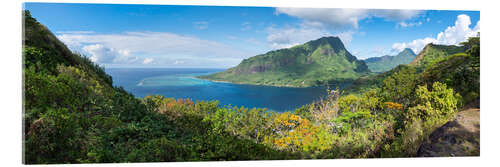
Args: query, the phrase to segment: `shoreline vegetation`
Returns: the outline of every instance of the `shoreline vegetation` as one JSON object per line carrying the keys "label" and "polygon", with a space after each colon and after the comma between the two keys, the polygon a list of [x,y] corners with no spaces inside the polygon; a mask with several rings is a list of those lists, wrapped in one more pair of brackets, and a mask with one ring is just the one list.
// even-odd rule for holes
{"label": "shoreline vegetation", "polygon": [[206,78],[205,79],[206,75],[204,76],[195,76],[194,78],[205,80],[213,82],[223,83],[234,84],[244,85],[263,86],[275,87],[290,88],[306,88],[323,87],[327,88],[325,87],[333,86],[338,87],[337,85],[353,84],[353,81],[342,83],[333,83],[322,85],[317,85],[305,87],[298,87],[291,85],[275,85],[259,84],[243,82],[235,82],[220,80],[214,80]]}
{"label": "shoreline vegetation", "polygon": [[[233,68],[234,72],[249,72],[253,70],[283,69],[287,63],[292,63],[294,68],[306,69],[311,73],[298,73],[293,83],[301,83],[303,78],[310,79],[317,75],[325,75],[317,82],[310,80],[303,85],[325,84],[332,80],[331,74],[345,73],[343,79],[351,79],[355,82],[345,90],[329,89],[326,97],[316,102],[305,105],[291,112],[275,113],[268,112],[264,109],[239,107],[229,105],[221,106],[218,101],[193,101],[189,99],[177,99],[160,96],[147,96],[139,99],[121,87],[113,86],[113,78],[104,72],[104,68],[92,62],[85,56],[73,53],[44,26],[31,16],[30,11],[23,11],[25,35],[23,39],[24,83],[23,142],[24,164],[101,163],[195,161],[316,159],[410,157],[424,156],[420,147],[428,148],[429,140],[438,140],[441,135],[433,132],[454,118],[460,109],[471,104],[479,109],[479,67],[480,47],[479,36],[470,38],[458,47],[445,47],[429,44],[412,64],[400,65],[383,73],[364,76],[368,69],[364,62],[345,52],[335,38],[325,38],[294,49],[304,51],[296,63],[282,54],[289,51],[270,52],[281,62],[279,66],[260,65],[256,67],[254,62],[246,60],[250,68]],[[479,156],[479,149],[460,146],[459,150],[470,150],[463,156]],[[317,60],[327,64],[317,64],[312,68],[306,67]],[[431,150],[434,156],[452,156],[445,153],[437,153]],[[286,76],[291,73],[271,73],[275,76]],[[329,68],[336,61],[338,66]],[[266,80],[271,83],[277,80]]]}

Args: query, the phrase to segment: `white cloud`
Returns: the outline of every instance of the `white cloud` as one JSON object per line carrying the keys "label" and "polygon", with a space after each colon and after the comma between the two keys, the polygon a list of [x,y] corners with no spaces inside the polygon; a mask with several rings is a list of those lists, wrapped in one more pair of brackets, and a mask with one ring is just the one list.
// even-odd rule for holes
{"label": "white cloud", "polygon": [[[375,17],[382,18],[393,21],[403,21],[417,16],[422,12],[415,10],[383,10],[361,9],[344,9],[322,8],[276,8],[276,15],[284,14],[301,19],[301,24],[295,27],[290,27],[278,28],[270,27],[267,32],[268,34],[267,39],[271,46],[271,48],[277,49],[282,48],[288,48],[298,44],[301,44],[311,40],[326,36],[338,36],[346,46],[352,41],[358,27],[358,22],[364,19]],[[365,35],[363,31],[360,35]]]}
{"label": "white cloud", "polygon": [[195,28],[202,30],[207,29],[208,27],[208,25],[209,23],[205,21],[200,21],[192,23],[194,24]]}
{"label": "white cloud", "polygon": [[130,55],[130,51],[126,50],[120,50],[112,48],[108,48],[104,46],[101,44],[92,44],[90,45],[86,45],[82,47],[82,50],[86,53],[90,54],[90,58],[93,62],[105,64],[118,63],[123,63],[127,64],[129,63],[133,63],[139,59]]}
{"label": "white cloud", "polygon": [[262,45],[264,44],[260,41],[256,39],[251,37],[251,38],[246,39],[245,42],[247,42],[253,45]]}
{"label": "white cloud", "polygon": [[403,22],[400,22],[396,25],[403,28],[410,27],[419,26],[423,24],[421,21],[417,22],[407,22],[401,21]]}
{"label": "white cloud", "polygon": [[228,67],[233,64],[251,56],[256,55],[256,53],[234,48],[230,46],[214,41],[200,39],[192,36],[183,36],[166,32],[128,32],[116,34],[98,34],[94,33],[90,34],[60,34],[56,36],[74,51],[82,52],[88,55],[92,60],[102,64],[143,64],[147,57],[155,57],[154,65],[161,65],[165,66],[174,65],[175,60],[180,59],[190,59],[182,65],[198,65],[201,67]]}
{"label": "white cloud", "polygon": [[82,48],[83,50],[91,55],[90,59],[94,62],[99,62],[103,63],[112,62],[112,61],[115,57],[116,56],[111,49],[106,48],[102,45],[98,44],[93,44],[95,45],[89,45],[85,46]]}
{"label": "white cloud", "polygon": [[387,55],[390,53],[386,50],[387,49],[382,47],[379,47],[375,48],[372,52],[376,54],[374,55]]}
{"label": "white cloud", "polygon": [[353,39],[353,34],[354,36],[355,32],[351,30],[348,31],[342,32],[341,32],[334,35],[335,36],[339,37],[344,44],[345,45],[349,45]]}
{"label": "white cloud", "polygon": [[180,60],[175,60],[174,64],[184,64],[184,61]]}
{"label": "white cloud", "polygon": [[349,9],[327,8],[276,8],[276,13],[281,15],[281,13],[296,17],[303,19],[305,23],[311,26],[323,26],[339,28],[350,28],[348,27],[358,28],[358,23],[359,21],[367,18],[374,17],[384,18],[389,20],[398,21],[409,19],[414,17],[421,13],[421,11],[413,10],[385,10],[363,9]]}
{"label": "white cloud", "polygon": [[323,29],[313,28],[309,27],[291,28],[284,28],[278,29],[271,27],[269,27],[267,31],[268,34],[267,39],[273,49],[288,48],[289,48],[296,45],[304,43],[310,40],[316,39],[325,36],[329,36],[333,35],[329,32]]}
{"label": "white cloud", "polygon": [[447,27],[443,32],[438,33],[435,38],[429,37],[421,39],[417,39],[410,42],[404,43],[397,43],[393,44],[392,49],[397,52],[401,51],[405,48],[410,48],[417,54],[423,47],[429,43],[448,45],[457,45],[462,42],[468,39],[469,37],[476,36],[480,29],[480,21],[477,22],[475,27],[471,29],[470,27],[471,23],[470,16],[463,14],[458,16],[454,26]]}
{"label": "white cloud", "polygon": [[244,31],[250,30],[252,28],[249,22],[245,22],[240,25],[242,26],[241,30]]}
{"label": "white cloud", "polygon": [[306,25],[302,25],[299,27],[293,27],[279,28],[269,27],[267,31],[268,34],[267,39],[273,49],[289,48],[303,43],[323,37],[328,36],[336,36],[340,38],[344,45],[348,46],[353,39],[354,32],[356,31],[350,30],[339,32],[334,34],[324,28],[315,27],[311,27]]}
{"label": "white cloud", "polygon": [[392,53],[391,50],[384,47],[376,46],[378,47],[373,48],[373,49],[355,50],[352,52],[351,53],[359,59],[364,59],[362,60],[372,57],[378,57],[388,55],[395,55],[395,53]]}
{"label": "white cloud", "polygon": [[305,20],[306,23],[312,25],[321,26],[328,25],[336,27],[340,27],[344,28],[348,25],[357,28],[359,20],[368,17],[366,10],[362,9],[333,9],[321,8],[317,9],[307,8],[276,8],[277,13],[281,13],[300,18]]}
{"label": "white cloud", "polygon": [[406,43],[397,43],[393,44],[392,49],[396,52],[400,52],[406,48],[410,48],[411,49],[416,53],[418,53],[423,47],[429,43],[436,43],[436,41],[434,38],[426,37],[428,38],[414,40],[410,42]]}
{"label": "white cloud", "polygon": [[373,10],[369,10],[369,13],[376,17],[384,18],[388,20],[396,21],[400,21],[410,19],[415,17],[424,12],[417,10],[409,10],[389,9],[391,10],[385,9],[371,9]]}
{"label": "white cloud", "polygon": [[476,24],[476,25],[473,30],[473,31],[478,32],[479,32],[480,28],[480,22],[479,20]]}
{"label": "white cloud", "polygon": [[152,58],[146,58],[143,60],[143,64],[151,64],[152,63],[154,59]]}
{"label": "white cloud", "polygon": [[91,34],[96,32],[93,31],[58,31],[55,33],[60,34]]}

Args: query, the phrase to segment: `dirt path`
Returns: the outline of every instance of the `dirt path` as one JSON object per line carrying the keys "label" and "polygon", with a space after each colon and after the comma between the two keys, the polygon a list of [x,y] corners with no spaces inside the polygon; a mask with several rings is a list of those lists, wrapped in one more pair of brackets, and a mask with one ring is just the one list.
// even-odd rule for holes
{"label": "dirt path", "polygon": [[420,146],[417,156],[422,157],[438,157],[461,156],[479,156],[480,152],[480,108],[470,108],[465,110],[460,111],[452,121],[450,121],[441,127],[435,130],[429,137],[430,141]]}

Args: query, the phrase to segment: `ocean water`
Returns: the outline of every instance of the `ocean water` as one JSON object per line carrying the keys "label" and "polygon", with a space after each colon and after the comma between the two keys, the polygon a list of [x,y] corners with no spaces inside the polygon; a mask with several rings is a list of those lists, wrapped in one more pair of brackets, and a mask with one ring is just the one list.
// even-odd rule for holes
{"label": "ocean water", "polygon": [[266,108],[270,111],[280,112],[291,111],[303,105],[318,100],[326,95],[326,87],[295,88],[249,85],[216,82],[195,78],[195,76],[202,75],[206,75],[224,70],[222,69],[182,69],[160,68],[110,68],[105,71],[112,76],[115,86],[122,86],[126,90],[132,93],[137,97],[143,97],[149,95],[162,95],[166,97],[181,98],[189,98],[194,101],[205,100],[218,100],[222,106],[227,105],[252,108]]}

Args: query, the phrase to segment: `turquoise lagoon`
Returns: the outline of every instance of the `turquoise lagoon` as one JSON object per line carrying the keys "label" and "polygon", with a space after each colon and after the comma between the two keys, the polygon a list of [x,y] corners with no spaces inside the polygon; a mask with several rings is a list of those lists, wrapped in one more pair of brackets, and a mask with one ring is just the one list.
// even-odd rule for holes
{"label": "turquoise lagoon", "polygon": [[282,112],[293,110],[305,104],[308,104],[320,99],[326,95],[326,87],[294,88],[236,84],[210,81],[196,78],[196,76],[205,75],[225,70],[223,69],[185,69],[163,68],[110,68],[105,71],[112,76],[114,81],[114,86],[122,86],[126,90],[132,93],[137,97],[143,97],[149,95],[162,95],[166,97],[181,98],[189,98],[195,101],[201,101],[218,100],[220,105],[243,106],[250,108],[266,108],[270,111]]}

